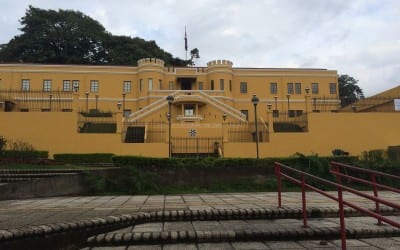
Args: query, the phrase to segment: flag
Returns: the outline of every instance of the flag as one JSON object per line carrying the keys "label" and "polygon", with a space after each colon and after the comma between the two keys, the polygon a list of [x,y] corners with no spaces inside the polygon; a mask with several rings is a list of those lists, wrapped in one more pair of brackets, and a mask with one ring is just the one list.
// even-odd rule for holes
{"label": "flag", "polygon": [[186,27],[185,25],[185,34],[184,38],[185,44],[185,49],[187,52],[188,47],[187,40]]}

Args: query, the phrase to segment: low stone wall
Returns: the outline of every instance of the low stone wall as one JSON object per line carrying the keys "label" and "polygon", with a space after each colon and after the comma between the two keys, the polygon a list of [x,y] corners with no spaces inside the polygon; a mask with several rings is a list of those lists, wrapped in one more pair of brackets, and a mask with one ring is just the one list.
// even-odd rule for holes
{"label": "low stone wall", "polygon": [[0,186],[0,200],[11,199],[22,199],[26,198],[47,197],[55,196],[72,195],[78,195],[83,193],[87,190],[85,188],[82,174],[76,173],[77,174],[72,174],[56,176],[53,177],[39,178],[23,181],[13,182],[5,184]]}

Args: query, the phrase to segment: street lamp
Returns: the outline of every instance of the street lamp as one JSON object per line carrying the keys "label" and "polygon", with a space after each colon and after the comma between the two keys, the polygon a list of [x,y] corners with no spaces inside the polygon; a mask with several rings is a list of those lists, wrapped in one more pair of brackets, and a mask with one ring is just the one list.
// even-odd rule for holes
{"label": "street lamp", "polygon": [[223,121],[225,122],[227,118],[227,114],[225,113],[223,113]]}
{"label": "street lamp", "polygon": [[122,106],[123,110],[123,117],[125,117],[125,103],[126,93],[124,93],[122,94],[123,100]]}
{"label": "street lamp", "polygon": [[52,94],[49,94],[49,109],[51,112],[52,106]]}
{"label": "street lamp", "polygon": [[259,155],[258,138],[258,132],[257,115],[257,104],[259,103],[259,99],[254,93],[251,100],[251,102],[252,102],[254,106],[255,118],[255,128],[256,132],[255,136],[256,142],[256,149],[257,159],[259,159]]}
{"label": "street lamp", "polygon": [[95,107],[96,113],[98,110],[98,100],[99,96],[97,93],[95,96]]}
{"label": "street lamp", "polygon": [[305,102],[304,100],[306,107],[306,113],[308,113],[308,104],[307,106],[308,93],[310,93],[310,88],[308,87],[304,90],[306,90]]}
{"label": "street lamp", "polygon": [[313,102],[313,106],[314,106],[313,112],[317,112],[316,106],[316,102],[317,98],[315,97],[312,98]]}
{"label": "street lamp", "polygon": [[170,95],[166,97],[166,99],[168,103],[169,107],[169,111],[167,115],[167,117],[169,125],[169,135],[168,139],[169,149],[169,157],[170,159],[172,155],[171,148],[172,150],[171,143],[171,117],[172,119],[171,112],[171,107],[174,100],[174,97]]}
{"label": "street lamp", "polygon": [[121,102],[118,102],[117,105],[118,110],[122,109],[121,108],[121,104],[122,106]]}
{"label": "street lamp", "polygon": [[86,112],[88,112],[88,102],[89,92],[87,92],[89,91],[85,92],[86,100]]}

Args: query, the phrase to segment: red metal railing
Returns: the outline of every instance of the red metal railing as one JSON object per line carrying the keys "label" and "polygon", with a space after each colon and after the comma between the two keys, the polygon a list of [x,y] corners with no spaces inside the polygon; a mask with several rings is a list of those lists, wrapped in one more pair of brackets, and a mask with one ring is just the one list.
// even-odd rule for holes
{"label": "red metal railing", "polygon": [[[381,177],[400,181],[400,176],[397,176],[380,172],[362,168],[353,166],[346,164],[335,162],[331,162],[331,173],[335,175],[337,180],[340,185],[342,177],[360,183],[372,186],[374,195],[374,197],[378,197],[378,188],[389,191],[400,193],[400,189],[377,183],[376,178]],[[356,172],[366,174],[370,176],[371,181],[366,180],[342,173],[341,169],[345,171],[350,170]],[[375,212],[379,214],[380,212],[380,203],[375,200]],[[382,223],[378,217],[378,224],[381,225]]]}
{"label": "red metal railing", "polygon": [[[377,190],[374,189],[374,196],[372,196],[346,186],[342,185],[341,181],[341,177],[347,178],[349,176],[339,172],[341,167],[352,167],[352,166],[336,163],[332,163],[332,165],[335,169],[330,171],[337,176],[337,183],[329,181],[324,179],[290,167],[275,161],[275,173],[277,178],[278,202],[279,207],[282,207],[282,200],[281,196],[282,188],[282,180],[286,179],[301,186],[302,194],[303,226],[308,227],[307,223],[306,200],[306,188],[338,202],[339,208],[340,227],[341,245],[342,249],[346,250],[346,234],[344,216],[344,205],[375,218],[379,221],[383,221],[393,226],[400,228],[400,223],[389,219],[379,214],[379,210],[374,212],[356,205],[353,203],[343,200],[343,190],[348,192],[365,198],[374,201],[379,204],[383,204],[396,209],[400,209],[400,205],[380,198],[377,195]],[[338,194],[338,198],[318,188],[306,183],[306,177],[317,181],[325,185],[337,188]],[[376,183],[363,180],[363,183],[393,191],[400,191],[397,189]],[[383,176],[397,179],[399,177],[373,171],[375,176]],[[362,180],[358,178],[350,176],[350,179],[357,181]],[[300,180],[290,175],[293,174],[300,176]],[[353,167],[352,170],[364,170],[359,168]]]}

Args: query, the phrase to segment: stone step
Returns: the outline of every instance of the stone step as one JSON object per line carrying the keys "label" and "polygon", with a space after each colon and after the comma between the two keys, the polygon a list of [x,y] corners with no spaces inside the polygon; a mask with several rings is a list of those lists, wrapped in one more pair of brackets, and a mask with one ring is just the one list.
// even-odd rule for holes
{"label": "stone step", "polygon": [[[0,230],[0,248],[7,247],[18,249],[27,244],[34,244],[42,247],[59,245],[64,247],[68,245],[93,247],[99,246],[125,246],[130,245],[172,243],[257,241],[261,240],[265,241],[288,240],[315,240],[338,239],[339,233],[339,224],[337,216],[337,210],[330,208],[311,208],[306,212],[309,216],[308,227],[303,229],[300,209],[286,208],[276,208],[270,209],[254,208],[252,209],[216,209],[155,211],[147,213],[141,212],[117,216],[112,216],[62,223],[57,223],[14,229]],[[389,237],[400,236],[400,230],[387,225],[381,226],[376,225],[376,220],[369,217],[356,217],[360,215],[352,210],[346,208],[346,226],[348,238]],[[397,211],[384,208],[386,214],[391,214],[392,218],[398,221]]]}

